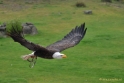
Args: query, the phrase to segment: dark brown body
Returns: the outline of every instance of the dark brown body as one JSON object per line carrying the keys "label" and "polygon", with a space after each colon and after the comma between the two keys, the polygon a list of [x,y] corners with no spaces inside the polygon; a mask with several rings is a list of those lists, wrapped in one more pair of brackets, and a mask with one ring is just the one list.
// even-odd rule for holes
{"label": "dark brown body", "polygon": [[42,58],[49,59],[53,59],[52,55],[56,52],[54,52],[45,50],[36,50],[38,51],[34,52],[34,55]]}

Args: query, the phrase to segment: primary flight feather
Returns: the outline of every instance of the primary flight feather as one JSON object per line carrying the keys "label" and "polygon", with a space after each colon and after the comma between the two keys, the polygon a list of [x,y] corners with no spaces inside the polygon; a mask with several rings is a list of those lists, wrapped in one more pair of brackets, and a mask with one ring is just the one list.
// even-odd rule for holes
{"label": "primary flight feather", "polygon": [[11,37],[14,41],[19,43],[30,50],[34,51],[33,52],[33,53],[26,55],[25,54],[22,58],[25,60],[28,60],[29,58],[42,57],[40,58],[52,59],[56,58],[57,59],[66,58],[66,55],[62,53],[59,53],[62,51],[69,48],[74,46],[76,45],[84,38],[87,28],[85,28],[85,23],[84,23],[79,26],[77,26],[73,29],[65,36],[60,40],[52,44],[47,46],[48,47],[45,47],[38,45],[26,40],[23,36],[23,34],[22,30],[20,30],[18,29],[18,25],[15,24],[17,23],[12,23],[10,28],[7,32],[7,35]]}

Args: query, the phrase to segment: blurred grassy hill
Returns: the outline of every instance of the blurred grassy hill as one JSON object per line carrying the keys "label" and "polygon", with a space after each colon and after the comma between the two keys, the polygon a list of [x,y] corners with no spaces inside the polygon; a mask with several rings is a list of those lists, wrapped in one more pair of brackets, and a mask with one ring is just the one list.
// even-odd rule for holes
{"label": "blurred grassy hill", "polygon": [[[76,46],[62,52],[68,56],[68,59],[56,60],[49,60],[38,58],[36,65],[32,69],[28,67],[29,63],[26,61],[21,60],[20,56],[31,53],[30,51],[19,44],[14,42],[11,38],[0,38],[0,76],[0,83],[77,83],[108,83],[106,82],[113,83],[124,83],[124,65],[123,67],[124,61],[124,23],[124,4],[118,2],[108,3],[104,3],[99,0],[77,0],[79,1],[73,0],[18,0],[1,0],[0,5],[0,24],[13,20],[20,20],[22,23],[29,22],[33,23],[37,28],[39,33],[36,35],[27,35],[24,37],[28,40],[41,45],[46,46],[62,38],[73,28],[85,22],[88,29],[86,34],[83,40]],[[78,2],[82,2],[85,3],[86,7],[77,7],[74,5]],[[91,15],[85,15],[84,12],[86,10],[92,10],[93,14]]]}

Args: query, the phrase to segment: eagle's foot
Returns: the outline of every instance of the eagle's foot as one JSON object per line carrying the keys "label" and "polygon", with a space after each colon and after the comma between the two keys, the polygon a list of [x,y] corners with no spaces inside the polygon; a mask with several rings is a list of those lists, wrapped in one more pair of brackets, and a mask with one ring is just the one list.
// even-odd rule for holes
{"label": "eagle's foot", "polygon": [[37,58],[36,56],[33,56],[30,58],[26,60],[30,62],[29,67],[32,68],[33,68],[36,62]]}

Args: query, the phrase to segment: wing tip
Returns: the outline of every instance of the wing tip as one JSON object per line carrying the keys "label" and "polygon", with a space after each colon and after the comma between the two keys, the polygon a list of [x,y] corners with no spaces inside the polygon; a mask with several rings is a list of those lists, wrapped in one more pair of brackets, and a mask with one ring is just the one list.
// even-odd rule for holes
{"label": "wing tip", "polygon": [[78,27],[81,28],[81,32],[86,32],[87,28],[85,26],[85,22],[83,23]]}
{"label": "wing tip", "polygon": [[11,37],[14,36],[23,36],[21,37],[25,36],[23,34],[23,30],[21,29],[23,29],[21,25],[19,26],[18,24],[14,23],[12,24],[11,24],[9,28],[6,30],[6,34]]}
{"label": "wing tip", "polygon": [[73,36],[73,34],[78,34],[82,35],[82,39],[86,33],[87,29],[86,27],[85,29],[85,22],[83,23],[79,26],[77,26],[70,31],[65,37],[64,35],[64,39],[68,38]]}

